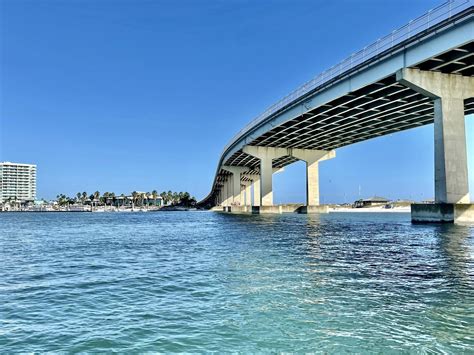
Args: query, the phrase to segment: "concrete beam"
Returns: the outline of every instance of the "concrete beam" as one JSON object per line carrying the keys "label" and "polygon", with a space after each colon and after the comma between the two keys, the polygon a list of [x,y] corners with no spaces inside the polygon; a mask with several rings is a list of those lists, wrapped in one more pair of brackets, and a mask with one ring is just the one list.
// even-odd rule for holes
{"label": "concrete beam", "polygon": [[434,136],[435,158],[435,203],[470,203],[469,191],[464,109],[464,99],[474,97],[474,78],[458,75],[427,71],[422,71],[418,69],[405,68],[397,72],[397,80],[404,85],[426,96],[433,98],[434,102]]}
{"label": "concrete beam", "polygon": [[256,146],[250,146],[248,145],[243,147],[243,152],[250,155],[260,159],[260,189],[261,193],[260,200],[260,206],[269,206],[273,205],[273,196],[272,181],[273,169],[272,164],[273,160],[287,155],[289,151],[285,148],[266,147]]}
{"label": "concrete beam", "polygon": [[328,151],[324,150],[302,149],[291,149],[289,153],[293,157],[306,162],[311,163],[335,158],[336,154],[335,150]]}
{"label": "concrete beam", "polygon": [[404,85],[424,95],[434,99],[443,98],[460,98],[465,99],[474,97],[474,78],[455,74],[448,74],[431,71],[424,71],[417,69],[405,68],[398,71],[396,75],[398,81]]}

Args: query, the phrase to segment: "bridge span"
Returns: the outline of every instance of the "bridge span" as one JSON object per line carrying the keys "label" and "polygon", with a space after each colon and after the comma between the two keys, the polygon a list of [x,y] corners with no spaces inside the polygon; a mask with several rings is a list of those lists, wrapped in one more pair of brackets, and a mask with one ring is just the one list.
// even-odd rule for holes
{"label": "bridge span", "polygon": [[[311,80],[272,106],[242,129],[225,147],[219,159],[210,194],[199,203],[203,206],[214,207],[225,211],[282,212],[282,207],[273,206],[272,174],[297,160],[306,161],[306,212],[324,212],[325,208],[319,205],[319,162],[336,157],[336,149],[354,143],[392,133],[434,123],[435,203],[451,205],[470,203],[468,180],[465,123],[465,115],[474,113],[474,0],[451,0],[430,11],[365,48]],[[427,214],[439,214],[439,207]]]}

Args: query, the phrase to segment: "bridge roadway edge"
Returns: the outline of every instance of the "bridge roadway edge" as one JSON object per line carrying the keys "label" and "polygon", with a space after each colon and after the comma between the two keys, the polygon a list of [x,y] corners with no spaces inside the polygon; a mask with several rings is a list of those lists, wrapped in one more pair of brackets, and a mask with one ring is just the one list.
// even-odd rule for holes
{"label": "bridge roadway edge", "polygon": [[[222,156],[222,162],[227,161],[231,156],[253,140],[252,136],[258,137],[274,127],[283,124],[300,116],[304,113],[330,102],[338,98],[395,74],[398,70],[408,67],[413,66],[427,58],[437,55],[457,46],[460,46],[471,41],[474,36],[474,18],[471,17],[458,27],[454,27],[447,30],[438,36],[429,38],[421,43],[418,43],[393,56],[381,60],[377,66],[370,66],[313,94],[311,98],[306,98],[296,103],[290,108],[276,116],[271,117],[241,138]],[[444,45],[441,43],[449,43],[449,48]]]}

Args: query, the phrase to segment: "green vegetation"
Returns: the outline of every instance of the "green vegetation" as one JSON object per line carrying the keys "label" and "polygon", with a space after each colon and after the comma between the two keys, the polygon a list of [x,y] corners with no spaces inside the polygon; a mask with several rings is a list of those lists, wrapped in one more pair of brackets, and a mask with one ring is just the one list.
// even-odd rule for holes
{"label": "green vegetation", "polygon": [[130,206],[137,207],[166,205],[190,207],[196,205],[196,199],[187,192],[174,192],[170,191],[166,192],[158,193],[156,189],[150,192],[140,192],[134,191],[129,195],[122,194],[117,195],[113,192],[105,192],[101,194],[98,190],[89,195],[87,192],[78,192],[74,197],[70,197],[63,194],[56,195],[56,200],[59,206],[64,206],[77,204],[97,206]]}
{"label": "green vegetation", "polygon": [[182,192],[176,193],[178,192],[167,191],[169,192],[161,192],[160,196],[163,200],[166,205],[170,204],[173,205],[192,206],[196,204],[196,199],[193,197],[187,192]]}

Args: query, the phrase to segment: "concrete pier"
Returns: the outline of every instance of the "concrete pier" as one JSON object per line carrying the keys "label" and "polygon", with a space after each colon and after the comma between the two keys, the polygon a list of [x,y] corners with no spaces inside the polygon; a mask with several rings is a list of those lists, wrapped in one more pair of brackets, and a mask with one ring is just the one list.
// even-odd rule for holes
{"label": "concrete pier", "polygon": [[229,194],[228,193],[228,188],[229,182],[228,184],[228,179],[226,178],[223,183],[223,193],[222,206],[224,206],[224,207],[228,205]]}
{"label": "concrete pier", "polygon": [[260,206],[261,195],[260,192],[260,175],[258,174],[250,174],[246,173],[242,176],[250,180],[250,184],[249,188],[254,191],[253,192],[253,202],[252,199],[252,193],[250,190],[249,196],[249,203],[247,203],[247,205],[254,206]]}
{"label": "concrete pier", "polygon": [[250,169],[245,167],[235,166],[222,166],[222,169],[232,173],[232,190],[230,202],[230,205],[236,205],[238,206],[243,204],[241,200],[241,174],[242,174]]}
{"label": "concrete pier", "polygon": [[441,204],[470,203],[469,191],[464,108],[464,100],[474,96],[474,78],[465,76],[429,71],[423,71],[416,69],[405,68],[397,73],[397,81],[434,100],[434,138],[435,160],[435,202]]}
{"label": "concrete pier", "polygon": [[[272,176],[276,169],[272,169],[273,160],[286,156],[289,156],[306,162],[306,206],[310,207],[319,206],[319,162],[325,160],[334,158],[336,154],[334,150],[328,151],[322,150],[300,149],[251,146],[246,146],[242,149],[246,153],[260,159],[260,186],[261,190],[260,203],[254,205],[262,207],[259,211],[274,211],[279,214],[280,208],[277,209],[273,204],[273,195]],[[320,211],[317,208],[311,209],[305,209],[309,210]]]}
{"label": "concrete pier", "polygon": [[242,191],[243,196],[242,199],[242,204],[246,206],[251,206],[252,204],[252,193],[251,195],[252,182],[250,181],[243,181],[241,182],[243,190]]}
{"label": "concrete pier", "polygon": [[287,155],[287,149],[283,148],[279,148],[255,146],[245,146],[243,149],[244,152],[259,159],[260,159],[260,206],[273,206],[273,189],[272,185],[273,165],[272,166],[273,160]]}
{"label": "concrete pier", "polygon": [[474,96],[474,77],[430,71],[423,71],[416,69],[405,68],[397,73],[397,80],[401,83],[424,95],[433,99],[434,103],[434,133],[435,193],[435,204],[413,204],[411,210],[412,222],[438,222],[442,223],[465,222],[474,222],[474,214],[470,203],[465,125],[464,104],[465,100]]}
{"label": "concrete pier", "polygon": [[306,163],[306,206],[319,206],[320,202],[319,187],[319,162],[325,160],[334,158],[336,154],[334,150],[330,151],[319,150],[299,149],[289,149],[289,154],[293,157],[303,161]]}

